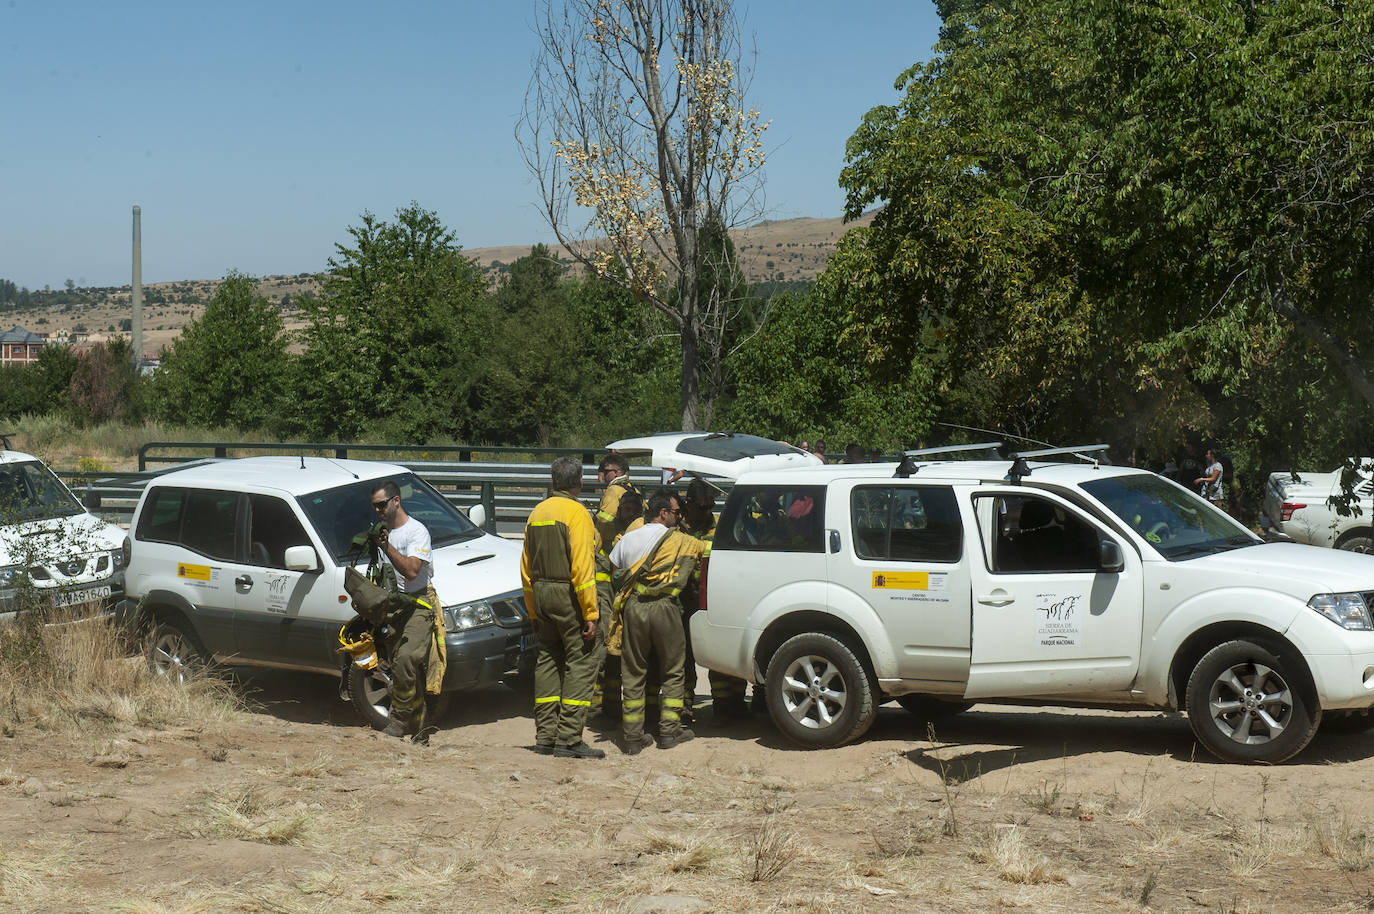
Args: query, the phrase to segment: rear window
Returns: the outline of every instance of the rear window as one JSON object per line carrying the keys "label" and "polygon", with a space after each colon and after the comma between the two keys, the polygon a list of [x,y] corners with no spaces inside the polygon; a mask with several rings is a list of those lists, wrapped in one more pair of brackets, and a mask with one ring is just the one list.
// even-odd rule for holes
{"label": "rear window", "polygon": [[820,485],[794,485],[772,486],[747,485],[734,487],[720,518],[713,543],[713,550],[730,549],[755,551],[824,553],[824,513],[825,487]]}
{"label": "rear window", "polygon": [[854,533],[854,549],[858,558],[872,560],[956,563],[961,556],[963,530],[954,493],[949,487],[876,485],[855,487],[851,497],[851,516]]}
{"label": "rear window", "polygon": [[675,448],[682,453],[728,462],[759,456],[798,453],[806,453],[800,449],[778,441],[747,434],[714,433],[700,437],[683,439]]}

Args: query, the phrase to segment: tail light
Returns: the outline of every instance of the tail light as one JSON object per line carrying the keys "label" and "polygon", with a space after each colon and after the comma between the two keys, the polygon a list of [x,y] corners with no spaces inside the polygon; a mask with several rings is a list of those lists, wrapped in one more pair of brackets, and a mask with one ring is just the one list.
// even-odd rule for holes
{"label": "tail light", "polygon": [[703,611],[707,611],[707,592],[709,560],[709,554],[701,558],[699,565],[698,600],[698,610]]}
{"label": "tail light", "polygon": [[1303,503],[1283,502],[1281,506],[1281,521],[1286,522],[1291,520],[1293,513],[1297,510],[1304,509],[1307,505]]}
{"label": "tail light", "polygon": [[123,541],[121,549],[122,564],[126,569],[129,565],[131,556],[131,540],[127,535]]}

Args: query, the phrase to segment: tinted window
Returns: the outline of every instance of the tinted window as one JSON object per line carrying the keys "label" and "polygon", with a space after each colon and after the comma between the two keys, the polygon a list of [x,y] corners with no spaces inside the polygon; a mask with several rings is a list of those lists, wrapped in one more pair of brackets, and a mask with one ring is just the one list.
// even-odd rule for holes
{"label": "tinted window", "polygon": [[1225,514],[1197,495],[1154,474],[1142,473],[1084,482],[1081,487],[1144,537],[1167,559],[1176,560],[1253,545],[1261,541]]}
{"label": "tinted window", "polygon": [[[354,535],[366,530],[379,519],[371,504],[371,494],[382,480],[360,480],[360,481],[299,497],[298,502],[328,550],[338,562],[345,562],[354,551],[351,542]],[[430,532],[432,544],[435,548],[480,536],[481,531],[431,487],[409,472],[393,478],[401,491],[402,505],[407,514],[422,522]]]}
{"label": "tinted window", "polygon": [[[990,545],[989,568],[996,573],[1096,572],[1099,564],[1099,535],[1095,527],[1071,512],[1042,497],[1018,496],[984,496],[992,500],[992,517],[995,528],[987,539]],[[986,516],[980,509],[979,518]]]}
{"label": "tinted window", "polygon": [[202,555],[227,561],[241,561],[237,523],[242,496],[236,493],[211,490],[158,487],[149,494],[140,518],[136,536],[141,540],[168,543],[185,547]]}
{"label": "tinted window", "polygon": [[678,452],[729,462],[750,457],[796,453],[806,453],[800,449],[778,441],[747,434],[716,433],[696,438],[684,438],[677,446]]}
{"label": "tinted window", "polygon": [[824,486],[795,485],[791,486],[736,486],[731,493],[717,527],[713,549],[732,549],[787,552],[811,552],[820,553],[824,551]]}
{"label": "tinted window", "polygon": [[249,495],[249,544],[248,563],[258,566],[285,569],[284,553],[288,547],[302,545],[311,545],[311,541],[289,503],[277,497],[262,495]]}
{"label": "tinted window", "polygon": [[952,562],[959,560],[962,543],[962,525],[953,491],[946,487],[914,486],[863,486],[855,489],[850,497],[855,553],[862,559],[907,561]]}

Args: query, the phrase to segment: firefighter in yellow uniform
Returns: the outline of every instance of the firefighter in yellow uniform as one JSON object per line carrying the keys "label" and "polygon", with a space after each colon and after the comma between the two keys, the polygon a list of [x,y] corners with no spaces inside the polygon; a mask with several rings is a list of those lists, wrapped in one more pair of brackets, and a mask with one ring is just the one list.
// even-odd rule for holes
{"label": "firefighter in yellow uniform", "polygon": [[609,555],[615,570],[628,573],[615,599],[622,606],[623,624],[622,663],[623,714],[622,719],[623,750],[634,755],[653,742],[644,732],[646,699],[645,684],[652,656],[661,676],[663,697],[659,723],[658,747],[666,750],[693,738],[695,734],[681,725],[685,648],[679,598],[707,544],[676,529],[681,512],[676,494],[661,489],[648,499],[649,520],[641,529],[625,534]]}
{"label": "firefighter in yellow uniform", "polygon": [[536,752],[564,757],[604,758],[605,753],[583,742],[583,728],[605,647],[599,631],[594,552],[594,527],[588,511],[576,498],[581,493],[582,467],[575,457],[560,457],[552,463],[552,494],[532,510],[525,529],[521,568],[524,599],[538,638],[535,677]]}
{"label": "firefighter in yellow uniform", "polygon": [[605,632],[606,655],[601,674],[598,678],[595,703],[600,705],[602,718],[608,723],[619,725],[621,718],[621,689],[622,685],[621,646],[621,620],[619,612],[614,609],[614,591],[609,553],[623,535],[644,525],[642,500],[638,491],[630,488],[618,501],[613,540],[606,542],[602,541],[600,529],[596,535],[596,558],[598,598],[599,606],[604,595],[607,609],[601,616]]}
{"label": "firefighter in yellow uniform", "polygon": [[628,461],[622,455],[611,453],[603,457],[598,467],[598,480],[605,486],[595,517],[596,528],[607,551],[618,534],[624,532],[624,527],[617,522],[619,505],[624,495],[631,492],[640,494],[630,481]]}

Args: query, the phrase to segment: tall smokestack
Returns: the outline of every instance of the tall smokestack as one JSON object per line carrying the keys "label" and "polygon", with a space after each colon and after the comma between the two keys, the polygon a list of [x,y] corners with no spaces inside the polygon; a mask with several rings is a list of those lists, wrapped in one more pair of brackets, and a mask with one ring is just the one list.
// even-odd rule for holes
{"label": "tall smokestack", "polygon": [[132,235],[132,318],[131,323],[133,363],[136,374],[140,369],[143,356],[142,319],[141,241],[141,207],[135,204],[132,209],[133,220]]}

